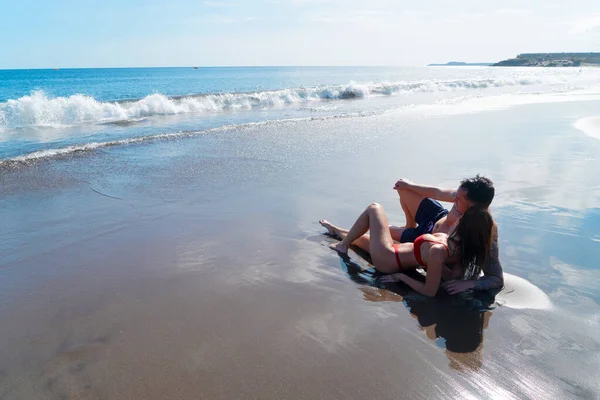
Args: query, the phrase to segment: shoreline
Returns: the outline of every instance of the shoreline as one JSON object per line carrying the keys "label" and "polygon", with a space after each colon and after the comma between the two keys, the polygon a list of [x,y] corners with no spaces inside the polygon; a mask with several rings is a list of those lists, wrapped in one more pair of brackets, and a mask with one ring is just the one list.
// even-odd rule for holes
{"label": "shoreline", "polygon": [[[503,109],[439,113],[388,113],[359,118],[304,121],[285,125],[270,124],[142,146],[116,147],[87,156],[59,159],[0,174],[6,239],[0,243],[5,265],[0,270],[0,317],[7,322],[0,329],[0,394],[9,398],[257,398],[354,398],[369,395],[379,398],[416,397],[593,397],[599,394],[593,376],[581,374],[576,365],[599,366],[593,352],[586,351],[599,345],[595,321],[600,295],[594,284],[600,274],[590,254],[598,254],[597,242],[593,241],[595,221],[600,221],[597,174],[583,172],[597,170],[599,143],[573,128],[574,116],[595,115],[599,101],[530,104]],[[402,222],[402,213],[390,184],[401,175],[418,182],[452,186],[462,178],[478,172],[491,176],[498,190],[491,210],[499,225],[501,259],[506,273],[529,281],[546,294],[554,305],[552,309],[520,309],[501,306],[487,312],[464,312],[459,299],[427,301],[369,285],[324,245],[320,217],[347,226],[371,200],[382,203],[392,221]]]}

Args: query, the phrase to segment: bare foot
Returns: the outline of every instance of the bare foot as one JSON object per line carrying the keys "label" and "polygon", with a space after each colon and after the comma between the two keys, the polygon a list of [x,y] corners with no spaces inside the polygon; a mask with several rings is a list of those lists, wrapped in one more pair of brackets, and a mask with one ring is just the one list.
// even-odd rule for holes
{"label": "bare foot", "polygon": [[333,224],[332,224],[326,220],[320,220],[319,223],[329,231],[327,232],[329,235],[336,236],[335,228],[334,228]]}
{"label": "bare foot", "polygon": [[339,253],[347,254],[348,250],[348,246],[343,244],[342,242],[337,242],[339,243],[336,243],[329,245],[329,247],[336,251],[341,252]]}

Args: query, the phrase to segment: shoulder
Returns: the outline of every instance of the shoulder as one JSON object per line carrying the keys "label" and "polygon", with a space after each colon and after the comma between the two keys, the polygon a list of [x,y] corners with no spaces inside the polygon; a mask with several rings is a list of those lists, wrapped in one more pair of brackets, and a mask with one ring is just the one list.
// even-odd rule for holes
{"label": "shoulder", "polygon": [[449,255],[448,249],[446,245],[444,244],[435,244],[433,245],[432,245],[429,251],[429,255],[430,259],[434,260],[438,260],[445,261],[448,259]]}

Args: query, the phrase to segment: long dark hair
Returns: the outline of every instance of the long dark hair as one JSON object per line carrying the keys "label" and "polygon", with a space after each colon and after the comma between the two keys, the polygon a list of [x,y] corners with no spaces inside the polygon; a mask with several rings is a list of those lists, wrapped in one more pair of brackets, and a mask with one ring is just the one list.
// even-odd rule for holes
{"label": "long dark hair", "polygon": [[463,279],[473,279],[478,277],[490,253],[494,223],[492,216],[486,208],[475,205],[470,207],[463,215],[456,226],[450,234],[449,239],[455,246],[454,252],[458,252],[460,256],[460,263],[463,270]]}

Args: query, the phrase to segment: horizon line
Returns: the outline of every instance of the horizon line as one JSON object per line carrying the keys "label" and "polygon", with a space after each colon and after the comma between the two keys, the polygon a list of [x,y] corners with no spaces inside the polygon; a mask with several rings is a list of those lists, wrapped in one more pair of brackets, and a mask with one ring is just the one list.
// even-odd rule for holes
{"label": "horizon line", "polygon": [[160,68],[190,68],[194,69],[207,68],[319,68],[342,67],[353,67],[357,68],[378,67],[384,68],[405,67],[415,67],[426,66],[429,64],[424,64],[384,65],[386,64],[378,65],[372,64],[374,65],[190,65],[168,66],[115,66],[93,67],[36,67],[28,68],[24,67],[12,68],[0,68],[0,71],[12,71],[35,70],[63,70],[86,69],[133,69],[137,68],[141,69]]}

